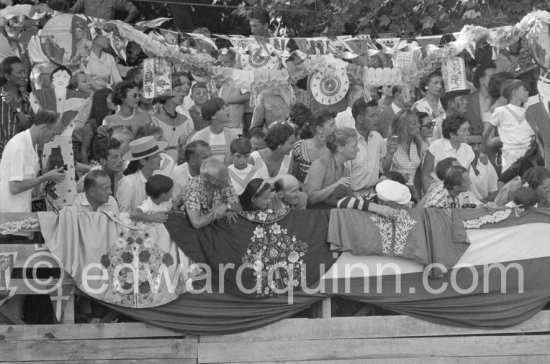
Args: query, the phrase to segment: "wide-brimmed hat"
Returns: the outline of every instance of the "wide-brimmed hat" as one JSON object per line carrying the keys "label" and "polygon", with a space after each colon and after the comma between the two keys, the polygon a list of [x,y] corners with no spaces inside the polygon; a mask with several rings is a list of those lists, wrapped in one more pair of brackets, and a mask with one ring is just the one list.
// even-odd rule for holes
{"label": "wide-brimmed hat", "polygon": [[168,144],[167,142],[163,141],[158,142],[153,136],[147,136],[135,140],[129,143],[129,151],[123,156],[123,160],[128,161],[133,161],[143,159],[160,152],[166,148]]}

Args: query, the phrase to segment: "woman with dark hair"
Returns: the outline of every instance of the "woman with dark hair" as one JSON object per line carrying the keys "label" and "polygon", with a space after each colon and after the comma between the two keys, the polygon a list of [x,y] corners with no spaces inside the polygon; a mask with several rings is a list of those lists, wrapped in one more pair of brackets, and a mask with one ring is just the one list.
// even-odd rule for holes
{"label": "woman with dark hair", "polygon": [[292,123],[297,126],[298,130],[300,130],[300,139],[308,139],[313,137],[313,134],[310,128],[306,127],[313,121],[314,117],[312,112],[306,105],[299,103],[291,105],[289,118]]}
{"label": "woman with dark hair", "polygon": [[267,147],[261,150],[253,152],[250,156],[253,160],[255,165],[258,170],[258,176],[268,181],[282,174],[290,173],[293,167],[292,162],[291,152],[296,141],[296,131],[293,125],[287,122],[277,122],[270,125],[267,131],[265,140]]}
{"label": "woman with dark hair", "polygon": [[152,122],[163,130],[163,140],[169,144],[165,152],[176,161],[178,160],[178,152],[179,148],[184,149],[189,139],[194,133],[194,125],[192,119],[185,116],[177,112],[176,108],[182,104],[185,96],[185,91],[180,78],[172,78],[172,95],[167,99],[161,101],[156,113],[152,117]]}
{"label": "woman with dark hair", "polygon": [[524,182],[533,190],[537,193],[538,201],[539,199],[538,207],[550,207],[550,171],[544,167],[538,166],[539,167],[534,167],[528,170],[523,177]]}
{"label": "woman with dark hair", "polygon": [[352,195],[351,184],[352,183],[350,170],[345,166],[345,162],[355,159],[359,150],[358,145],[358,137],[356,131],[350,128],[339,128],[326,137],[326,145],[331,154],[319,158],[312,163],[310,170],[305,182],[305,189],[308,195],[308,201],[310,205],[316,205],[321,204],[336,207],[338,200]]}
{"label": "woman with dark hair", "polygon": [[412,105],[412,109],[420,112],[424,112],[428,114],[432,121],[436,123],[434,132],[435,138],[441,138],[442,134],[442,122],[447,116],[441,102],[441,99],[444,94],[444,86],[441,74],[438,71],[422,78],[419,84],[420,90],[424,93],[424,97]]}
{"label": "woman with dark hair", "polygon": [[[296,142],[292,153],[294,161],[294,169],[292,174],[302,183],[305,181],[310,167],[313,162],[319,158],[330,155],[326,143],[327,136],[333,133],[336,127],[335,120],[336,114],[329,111],[322,111],[317,113],[313,120],[303,125],[301,135],[302,139]],[[310,136],[306,139],[302,138],[305,134]]]}
{"label": "woman with dark hair", "polygon": [[390,127],[389,137],[387,140],[387,152],[382,163],[382,167],[384,171],[396,171],[402,174],[406,177],[407,181],[406,185],[411,191],[413,201],[419,201],[419,194],[414,184],[416,173],[421,164],[421,156],[420,125],[416,112],[409,109],[405,109],[396,114]]}
{"label": "woman with dark hair", "polygon": [[422,186],[424,191],[428,191],[431,182],[439,180],[435,173],[434,167],[442,160],[449,157],[455,157],[464,168],[468,168],[475,157],[475,153],[467,143],[467,138],[469,134],[469,123],[466,117],[461,114],[454,114],[447,117],[442,124],[442,130],[443,138],[436,140],[431,143],[425,156],[422,168]]}
{"label": "woman with dark hair", "polygon": [[422,140],[421,151],[421,160],[423,160],[426,153],[431,142],[433,137],[433,133],[435,125],[435,121],[434,123],[426,112],[417,112],[417,116],[420,123],[420,136]]}
{"label": "woman with dark hair", "polygon": [[242,207],[243,211],[265,211],[270,207],[272,200],[273,186],[261,178],[254,178],[248,183],[243,192],[239,197],[239,200]]}
{"label": "woman with dark hair", "polygon": [[468,170],[461,166],[451,166],[445,173],[443,180],[443,183],[428,193],[424,207],[452,208],[473,207],[482,204],[478,201],[469,197],[468,200],[459,197],[460,194],[470,191],[470,180]]}
{"label": "woman with dark hair", "polygon": [[97,91],[93,94],[91,108],[88,120],[82,128],[75,129],[72,136],[72,141],[75,160],[79,161],[85,164],[90,164],[90,160],[95,160],[91,147],[97,135],[97,129],[102,123],[105,118],[116,111],[116,105],[112,102],[113,92],[109,89],[105,88]]}
{"label": "woman with dark hair", "polygon": [[151,124],[151,118],[149,114],[142,112],[138,110],[139,102],[139,89],[137,84],[127,81],[123,81],[114,87],[113,103],[121,107],[115,114],[107,116],[103,121],[103,125],[112,133],[112,136],[122,142],[121,152],[125,154],[128,150],[128,144],[135,139],[135,135],[139,127],[144,125]]}

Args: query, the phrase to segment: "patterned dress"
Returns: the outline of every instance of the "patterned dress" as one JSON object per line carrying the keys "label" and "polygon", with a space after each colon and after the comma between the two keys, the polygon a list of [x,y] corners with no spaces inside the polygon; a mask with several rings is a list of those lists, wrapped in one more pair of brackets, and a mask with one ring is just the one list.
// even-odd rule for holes
{"label": "patterned dress", "polygon": [[212,191],[212,200],[208,202],[208,191],[203,178],[200,176],[194,176],[184,188],[182,194],[183,200],[179,203],[175,203],[181,211],[186,212],[187,210],[200,211],[202,214],[207,213],[213,208],[221,204],[233,204],[239,202],[238,198],[229,178],[224,188]]}

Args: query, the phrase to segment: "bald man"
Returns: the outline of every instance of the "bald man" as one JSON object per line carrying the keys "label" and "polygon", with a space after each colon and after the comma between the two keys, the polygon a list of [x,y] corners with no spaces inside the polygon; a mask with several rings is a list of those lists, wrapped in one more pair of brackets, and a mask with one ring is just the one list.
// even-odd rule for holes
{"label": "bald man", "polygon": [[277,198],[282,202],[292,208],[299,209],[305,209],[307,204],[307,194],[300,190],[300,185],[297,179],[293,176],[289,174],[282,174],[275,180],[274,185],[275,190]]}

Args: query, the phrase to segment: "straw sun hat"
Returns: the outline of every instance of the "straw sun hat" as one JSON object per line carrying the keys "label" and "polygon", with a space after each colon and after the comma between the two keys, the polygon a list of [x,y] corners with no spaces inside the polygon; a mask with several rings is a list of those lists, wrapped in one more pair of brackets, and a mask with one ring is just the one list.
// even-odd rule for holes
{"label": "straw sun hat", "polygon": [[128,161],[133,161],[143,159],[155,154],[159,153],[167,147],[168,143],[164,141],[157,142],[153,136],[147,136],[135,140],[129,143],[129,151],[123,156],[123,160]]}

